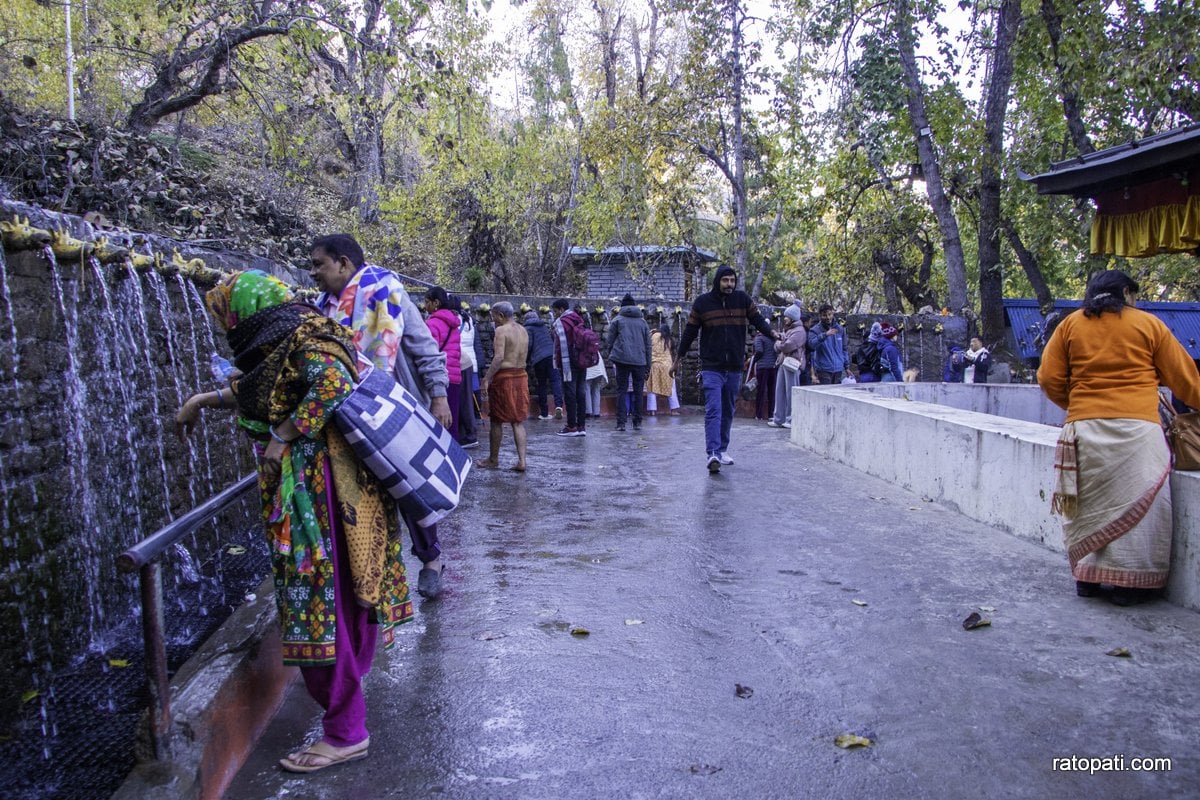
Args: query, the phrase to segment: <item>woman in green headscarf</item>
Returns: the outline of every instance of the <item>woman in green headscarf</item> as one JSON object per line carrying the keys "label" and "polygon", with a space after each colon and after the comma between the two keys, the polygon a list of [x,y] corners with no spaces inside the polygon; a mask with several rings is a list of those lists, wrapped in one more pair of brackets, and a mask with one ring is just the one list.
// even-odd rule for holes
{"label": "woman in green headscarf", "polygon": [[333,412],[350,393],[357,378],[357,360],[350,330],[320,314],[314,307],[292,300],[290,288],[277,279],[257,270],[232,274],[205,296],[210,311],[226,332],[240,376],[220,390],[192,395],[177,414],[176,424],[181,440],[191,434],[201,408],[237,408],[239,425],[248,433],[256,452],[264,524],[271,549],[276,596],[282,625],[284,664],[300,666],[308,691],[325,708],[322,739],[280,760],[288,771],[310,772],[367,755],[369,742],[361,680],[369,669],[381,628],[386,646],[391,646],[394,626],[413,617],[399,541],[391,534],[399,529],[395,504],[357,459],[333,422]]}

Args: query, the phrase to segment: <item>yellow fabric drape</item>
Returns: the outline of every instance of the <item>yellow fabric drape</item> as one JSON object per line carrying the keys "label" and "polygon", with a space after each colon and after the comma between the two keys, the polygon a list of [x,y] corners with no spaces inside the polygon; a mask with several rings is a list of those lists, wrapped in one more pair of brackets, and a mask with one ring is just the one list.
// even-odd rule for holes
{"label": "yellow fabric drape", "polygon": [[1092,225],[1090,250],[1093,255],[1109,254],[1130,257],[1145,257],[1163,253],[1194,251],[1200,244],[1200,195],[1190,195],[1185,203],[1155,206],[1143,211],[1117,215],[1097,213]]}

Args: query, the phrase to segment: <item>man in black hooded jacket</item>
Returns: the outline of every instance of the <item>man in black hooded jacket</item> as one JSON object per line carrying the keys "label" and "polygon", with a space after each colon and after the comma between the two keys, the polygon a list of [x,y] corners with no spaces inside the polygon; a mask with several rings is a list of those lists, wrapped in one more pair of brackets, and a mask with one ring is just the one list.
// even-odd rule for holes
{"label": "man in black hooded jacket", "polygon": [[711,473],[719,472],[721,465],[734,463],[727,453],[737,394],[740,387],[746,347],[747,324],[752,324],[762,333],[774,339],[780,338],[755,306],[748,294],[737,289],[737,274],[730,266],[720,266],[714,276],[712,290],[695,299],[681,338],[672,369],[672,375],[678,372],[680,363],[699,334],[700,340],[701,379],[705,398],[705,428],[707,468]]}

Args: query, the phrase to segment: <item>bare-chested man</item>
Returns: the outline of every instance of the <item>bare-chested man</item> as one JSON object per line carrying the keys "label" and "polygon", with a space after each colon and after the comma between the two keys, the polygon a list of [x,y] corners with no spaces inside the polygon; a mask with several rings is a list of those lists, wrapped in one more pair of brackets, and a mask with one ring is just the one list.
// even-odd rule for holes
{"label": "bare-chested man", "polygon": [[528,335],[524,327],[514,321],[514,308],[510,302],[498,302],[491,308],[491,317],[495,326],[494,353],[490,366],[481,380],[481,393],[488,399],[490,426],[489,434],[490,452],[488,459],[475,462],[481,468],[495,468],[499,466],[499,451],[503,434],[503,423],[512,425],[518,460],[513,469],[518,472],[526,471],[526,449],[527,437],[525,422],[529,412],[528,376],[525,367],[528,350]]}

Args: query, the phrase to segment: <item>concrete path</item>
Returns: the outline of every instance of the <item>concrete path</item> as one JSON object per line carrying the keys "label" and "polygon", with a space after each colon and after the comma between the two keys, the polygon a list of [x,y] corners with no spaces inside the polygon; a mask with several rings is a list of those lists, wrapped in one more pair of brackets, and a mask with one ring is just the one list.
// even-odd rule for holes
{"label": "concrete path", "polygon": [[[738,462],[712,477],[704,470],[702,421],[698,416],[649,419],[642,433],[615,433],[610,419],[594,426],[587,438],[555,438],[556,423],[530,422],[530,473],[476,472],[466,502],[441,529],[450,563],[444,597],[418,604],[417,622],[404,628],[393,651],[380,654],[366,685],[372,741],[370,758],[302,778],[279,771],[276,760],[319,732],[319,709],[298,687],[227,793],[232,800],[275,798],[901,798],[1194,797],[1200,794],[1200,767],[1195,742],[1200,704],[1200,615],[1160,602],[1128,610],[1076,596],[1064,557],[974,522],[897,488],[786,444],[784,431],[738,419],[730,453]],[[1055,758],[1170,758],[1169,771],[1055,772]],[[846,751],[833,739],[847,732],[871,738],[873,747]],[[993,624],[966,632],[960,622],[975,610]],[[1131,659],[1105,655],[1128,647]],[[515,461],[508,439],[502,459]]]}

